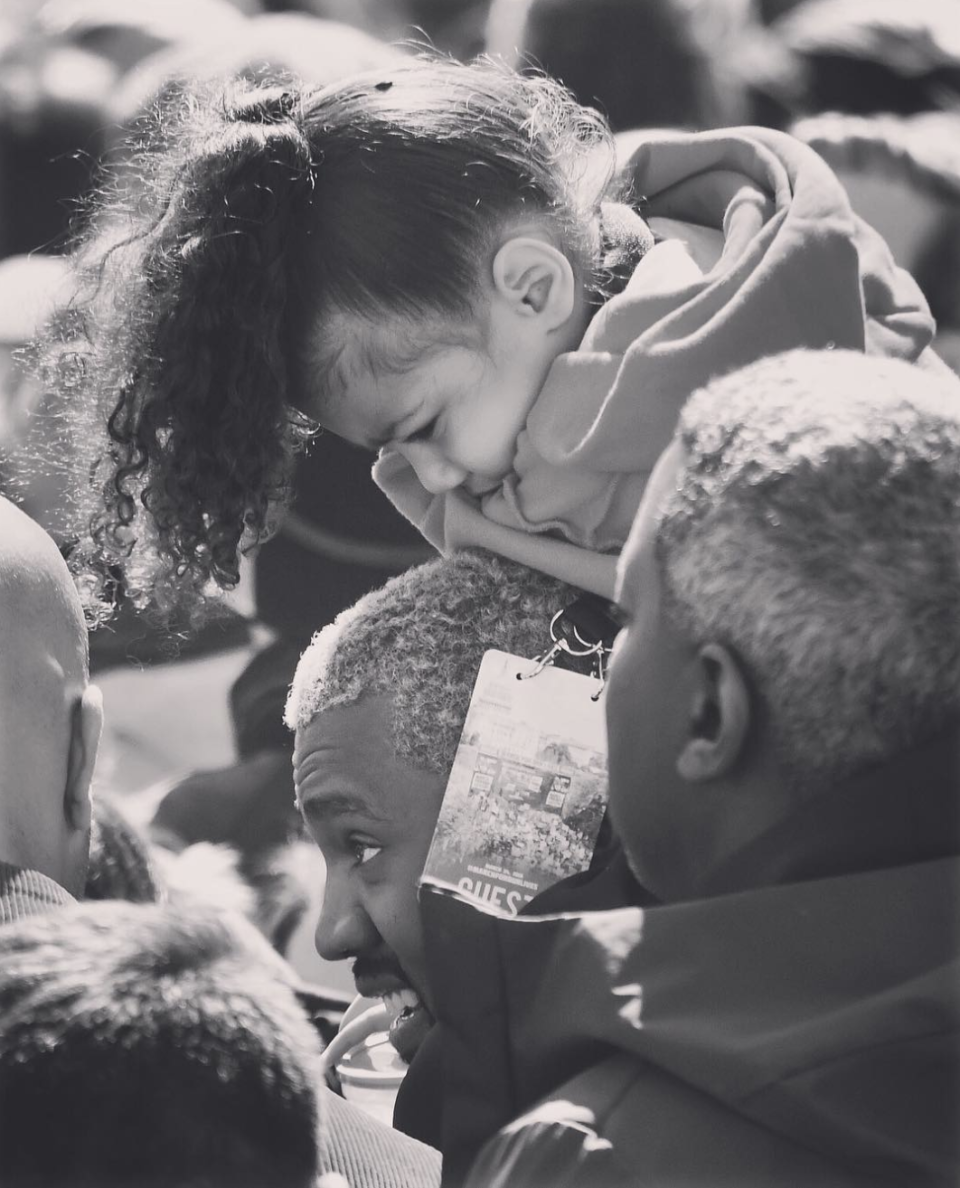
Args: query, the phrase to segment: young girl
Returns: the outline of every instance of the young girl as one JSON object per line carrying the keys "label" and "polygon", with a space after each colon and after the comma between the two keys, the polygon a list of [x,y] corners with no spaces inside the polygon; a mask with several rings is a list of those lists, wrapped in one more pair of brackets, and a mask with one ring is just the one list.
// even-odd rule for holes
{"label": "young girl", "polygon": [[68,330],[50,346],[48,376],[69,394],[81,423],[74,440],[94,443],[94,501],[75,558],[77,566],[120,565],[132,596],[183,599],[237,581],[238,551],[264,537],[285,496],[292,446],[313,422],[382,453],[377,481],[428,537],[443,548],[480,544],[601,594],[612,592],[613,567],[648,474],[687,395],[713,375],[790,346],[849,347],[918,358],[933,334],[922,296],[873,232],[854,217],[836,180],[814,154],[783,134],[757,129],[644,137],[618,175],[613,141],[604,122],[549,79],[521,77],[495,64],[417,60],[391,71],[357,76],[323,89],[228,91],[215,102],[192,99],[146,152],[143,193],[102,208],[77,256],[88,283],[76,300]]}

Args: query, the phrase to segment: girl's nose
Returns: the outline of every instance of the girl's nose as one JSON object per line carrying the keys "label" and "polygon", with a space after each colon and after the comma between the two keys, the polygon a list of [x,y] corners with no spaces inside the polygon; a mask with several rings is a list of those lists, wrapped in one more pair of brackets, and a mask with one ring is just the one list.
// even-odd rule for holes
{"label": "girl's nose", "polygon": [[426,490],[434,494],[438,494],[459,487],[468,476],[468,471],[447,459],[439,449],[431,443],[410,442],[395,447],[414,469],[421,483]]}

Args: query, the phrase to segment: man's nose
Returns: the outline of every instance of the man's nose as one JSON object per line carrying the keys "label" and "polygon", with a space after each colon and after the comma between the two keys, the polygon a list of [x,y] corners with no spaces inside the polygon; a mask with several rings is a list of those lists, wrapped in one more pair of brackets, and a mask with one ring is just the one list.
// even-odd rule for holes
{"label": "man's nose", "polygon": [[351,888],[348,878],[339,878],[328,867],[320,913],[315,932],[315,947],[319,955],[326,960],[336,961],[359,955],[376,945],[380,939],[375,927]]}
{"label": "man's nose", "polygon": [[434,494],[442,493],[460,486],[467,479],[468,471],[447,459],[439,447],[430,442],[411,442],[401,444],[395,447],[414,469],[421,483],[426,490]]}

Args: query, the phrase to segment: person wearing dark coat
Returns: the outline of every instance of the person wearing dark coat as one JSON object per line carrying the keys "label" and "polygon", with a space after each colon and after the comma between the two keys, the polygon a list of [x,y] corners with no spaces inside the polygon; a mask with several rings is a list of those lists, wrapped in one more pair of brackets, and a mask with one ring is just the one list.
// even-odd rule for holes
{"label": "person wearing dark coat", "polygon": [[711,383],[685,406],[676,438],[655,468],[620,564],[617,599],[623,622],[605,695],[610,751],[610,815],[634,876],[661,901],[656,907],[507,920],[424,883],[421,893],[429,985],[439,1032],[445,1033],[444,1183],[487,1188],[739,1185],[954,1185],[960,1174],[960,680],[960,384],[903,362],[828,350],[776,356]]}

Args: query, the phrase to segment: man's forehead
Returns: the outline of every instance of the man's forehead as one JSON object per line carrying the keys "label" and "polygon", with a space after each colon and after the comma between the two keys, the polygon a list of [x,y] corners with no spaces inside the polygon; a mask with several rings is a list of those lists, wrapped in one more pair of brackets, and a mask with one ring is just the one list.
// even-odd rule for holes
{"label": "man's forehead", "polygon": [[349,694],[350,700],[338,701],[331,705],[322,703],[309,719],[298,724],[296,731],[297,742],[302,745],[319,745],[335,747],[360,744],[366,752],[372,744],[381,745],[392,753],[389,743],[393,720],[393,698],[389,692],[359,690]]}
{"label": "man's forehead", "polygon": [[338,706],[323,711],[296,729],[293,765],[298,799],[321,797],[345,810],[349,798],[357,808],[376,800],[378,791],[382,789],[384,776],[397,761],[392,748],[388,702],[380,698],[369,698],[350,705]]}

